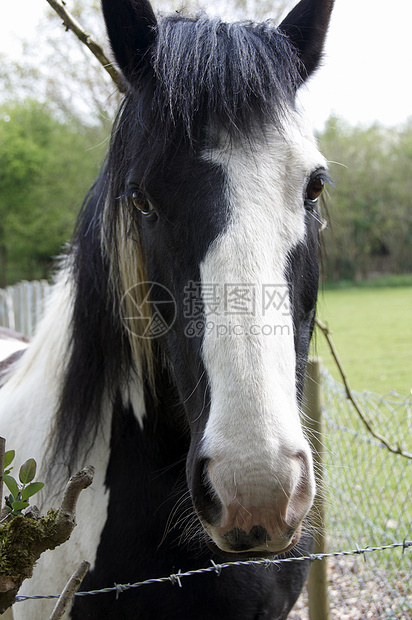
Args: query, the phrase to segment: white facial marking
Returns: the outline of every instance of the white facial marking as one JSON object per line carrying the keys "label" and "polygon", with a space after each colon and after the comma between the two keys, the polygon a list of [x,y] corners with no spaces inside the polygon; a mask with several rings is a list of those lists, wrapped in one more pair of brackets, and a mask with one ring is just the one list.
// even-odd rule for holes
{"label": "white facial marking", "polygon": [[[233,146],[222,138],[221,147],[206,154],[208,160],[220,165],[226,174],[230,222],[227,229],[213,243],[200,267],[203,297],[207,314],[211,288],[220,291],[221,299],[215,314],[206,315],[206,328],[203,346],[203,356],[211,391],[211,408],[203,440],[204,456],[210,459],[209,476],[224,509],[220,528],[237,526],[244,518],[246,531],[255,524],[257,519],[270,530],[280,529],[282,521],[296,526],[309,508],[313,498],[314,484],[309,447],[301,429],[295,383],[295,357],[292,315],[285,276],[288,254],[298,243],[305,241],[305,213],[303,198],[308,174],[326,164],[299,116],[295,115],[280,133],[274,130],[247,143]],[[256,296],[253,311],[243,314],[231,313],[227,293],[236,284],[243,285]],[[301,497],[300,486],[303,480],[308,487],[306,497],[296,505],[288,503],[291,496]],[[252,505],[256,515],[247,517]],[[212,529],[211,534],[217,540],[218,533]]]}

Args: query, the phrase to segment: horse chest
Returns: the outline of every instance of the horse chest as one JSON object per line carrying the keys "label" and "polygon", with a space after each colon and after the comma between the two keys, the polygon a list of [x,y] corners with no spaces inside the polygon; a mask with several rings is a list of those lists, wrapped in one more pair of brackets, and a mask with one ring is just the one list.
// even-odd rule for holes
{"label": "horse chest", "polygon": [[[223,559],[212,554],[201,539],[187,542],[185,530],[190,527],[189,500],[184,474],[186,440],[180,431],[168,426],[163,430],[159,420],[148,418],[142,430],[131,409],[125,409],[118,399],[113,418],[110,454],[105,482],[109,495],[106,522],[102,531],[94,565],[82,584],[82,591],[109,587],[116,583],[127,584],[209,566],[211,558],[217,563]],[[287,564],[281,570],[269,571],[263,567],[242,566],[223,571],[219,577],[213,573],[192,576],[184,581],[182,589],[169,583],[151,584],[124,592],[116,599],[115,593],[77,598],[70,616],[76,620],[87,618],[122,618],[198,620],[214,620],[221,617],[237,619],[267,618],[282,619],[306,577],[306,566],[299,562],[298,571]]]}

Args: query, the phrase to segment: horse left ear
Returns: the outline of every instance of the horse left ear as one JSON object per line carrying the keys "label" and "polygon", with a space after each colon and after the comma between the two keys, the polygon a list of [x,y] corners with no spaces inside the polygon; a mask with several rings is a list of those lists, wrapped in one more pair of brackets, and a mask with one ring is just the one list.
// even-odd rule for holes
{"label": "horse left ear", "polygon": [[107,30],[110,41],[117,63],[127,80],[132,83],[138,71],[144,69],[146,52],[155,39],[157,22],[152,6],[148,0],[102,0],[102,7]]}
{"label": "horse left ear", "polygon": [[330,20],[331,13],[334,5],[334,0],[301,0],[280,24],[279,29],[288,37],[290,41],[298,51],[302,65],[300,69],[300,74],[304,82],[318,67],[322,54],[326,35]]}

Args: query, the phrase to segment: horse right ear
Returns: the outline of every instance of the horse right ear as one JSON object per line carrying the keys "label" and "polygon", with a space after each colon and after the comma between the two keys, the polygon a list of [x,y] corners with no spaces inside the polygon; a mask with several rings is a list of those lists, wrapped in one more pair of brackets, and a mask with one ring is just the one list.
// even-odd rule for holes
{"label": "horse right ear", "polygon": [[325,39],[334,3],[334,0],[301,0],[290,12],[280,25],[279,29],[284,32],[298,52],[302,64],[300,70],[302,80],[305,81],[318,67],[322,54]]}
{"label": "horse right ear", "polygon": [[156,37],[157,20],[149,0],[102,0],[102,7],[108,35],[115,58],[123,74],[131,84],[136,74],[144,68],[146,52]]}

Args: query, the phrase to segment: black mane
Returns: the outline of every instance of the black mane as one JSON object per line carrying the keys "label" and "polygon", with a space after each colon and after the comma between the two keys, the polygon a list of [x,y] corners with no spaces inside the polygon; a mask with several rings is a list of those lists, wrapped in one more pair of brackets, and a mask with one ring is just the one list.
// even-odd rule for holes
{"label": "black mane", "polygon": [[155,86],[152,109],[161,114],[164,125],[172,132],[174,127],[182,128],[188,137],[198,139],[201,128],[212,122],[223,127],[231,133],[247,133],[251,124],[270,122],[278,123],[286,105],[293,105],[296,90],[300,82],[298,56],[286,37],[269,22],[261,24],[246,22],[230,24],[202,15],[194,19],[184,18],[180,16],[165,18],[159,22],[158,31],[150,61],[155,72]]}

